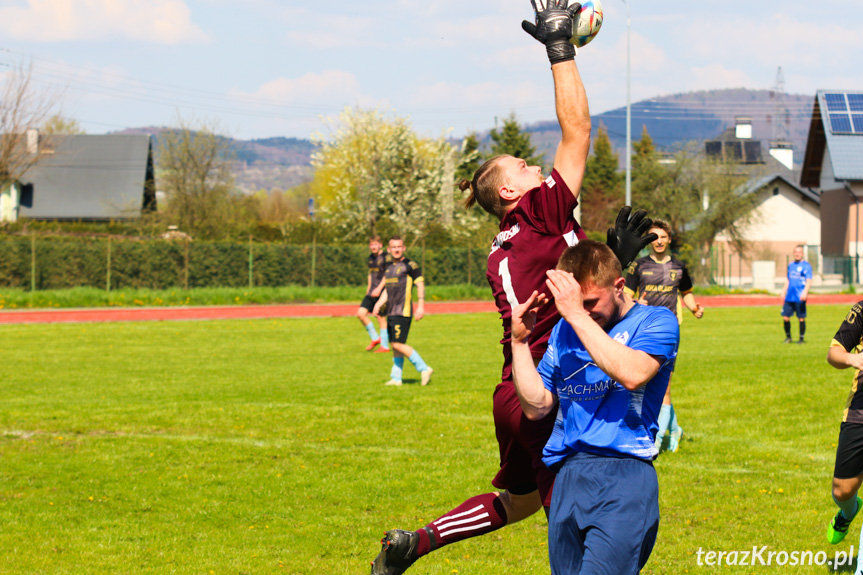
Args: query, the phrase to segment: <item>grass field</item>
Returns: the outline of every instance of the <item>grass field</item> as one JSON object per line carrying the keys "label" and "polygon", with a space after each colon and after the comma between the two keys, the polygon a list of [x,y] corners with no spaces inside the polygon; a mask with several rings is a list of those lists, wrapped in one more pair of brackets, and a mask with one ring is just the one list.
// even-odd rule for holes
{"label": "grass field", "polygon": [[[385,528],[417,528],[474,494],[487,491],[498,462],[491,417],[491,394],[500,370],[499,323],[495,314],[430,316],[413,326],[410,340],[436,372],[432,385],[423,389],[410,365],[403,388],[388,388],[389,355],[363,353],[367,338],[356,319],[279,320],[7,326],[0,330],[0,573],[256,573],[365,574]],[[843,306],[812,306],[805,345],[784,345],[778,308],[709,309],[702,321],[685,318],[682,347],[673,384],[675,405],[686,434],[679,452],[658,458],[662,520],[658,542],[644,573],[826,573],[829,567],[709,567],[697,565],[697,550],[740,551],[767,545],[771,551],[833,553],[857,544],[858,519],[845,543],[832,547],[825,540],[826,527],[835,509],[829,494],[836,438],[852,372],[832,370],[824,360],[829,341],[848,309]],[[409,574],[548,574],[544,519],[538,516],[481,538],[446,547],[417,563]]]}
{"label": "grass field", "polygon": [[[117,289],[110,291],[93,287],[79,287],[66,289],[33,291],[16,288],[0,288],[0,309],[119,307],[221,306],[226,305],[326,303],[345,303],[358,304],[365,294],[366,286],[353,286],[315,287],[291,285],[280,287],[225,287],[153,290],[149,289]],[[430,301],[475,300],[492,300],[487,285],[478,286],[469,284],[433,285],[426,286],[426,296]],[[748,290],[730,289],[716,285],[695,287],[695,294],[714,295],[751,293],[766,293],[761,290]]]}
{"label": "grass field", "polygon": [[[111,292],[93,287],[80,287],[56,290],[29,291],[15,288],[0,288],[0,309],[113,307],[245,305],[252,304],[291,304],[347,302],[358,305],[366,291],[366,286],[311,287],[291,285],[280,287],[224,287],[156,290],[146,289],[117,289]],[[466,284],[428,286],[427,297],[430,301],[448,300],[491,300],[488,287]]]}

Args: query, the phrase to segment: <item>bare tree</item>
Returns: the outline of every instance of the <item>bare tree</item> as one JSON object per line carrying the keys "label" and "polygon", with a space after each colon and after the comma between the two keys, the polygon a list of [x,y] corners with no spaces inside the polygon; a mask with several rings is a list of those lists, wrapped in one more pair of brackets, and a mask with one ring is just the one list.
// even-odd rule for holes
{"label": "bare tree", "polygon": [[231,151],[227,139],[217,134],[215,125],[207,122],[190,123],[180,118],[177,127],[163,132],[160,136],[160,145],[157,174],[158,188],[166,194],[167,204],[165,215],[167,220],[196,237],[210,239],[224,238],[243,231],[238,228],[246,228],[255,220],[253,199],[235,193],[233,176],[231,172]]}
{"label": "bare tree", "polygon": [[58,104],[60,97],[55,91],[37,89],[33,81],[32,66],[20,66],[1,76],[2,88],[2,101],[0,101],[0,180],[16,181],[53,149],[47,137],[42,137],[41,143],[38,130],[52,114]]}

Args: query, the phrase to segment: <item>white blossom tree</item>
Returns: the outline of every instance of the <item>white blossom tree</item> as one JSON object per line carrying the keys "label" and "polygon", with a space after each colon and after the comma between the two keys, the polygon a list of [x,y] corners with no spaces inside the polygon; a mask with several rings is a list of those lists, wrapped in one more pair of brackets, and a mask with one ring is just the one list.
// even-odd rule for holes
{"label": "white blossom tree", "polygon": [[454,178],[455,168],[460,162],[459,151],[442,138],[432,139],[418,136],[404,118],[387,118],[379,111],[347,108],[337,119],[329,121],[330,134],[314,136],[319,150],[312,156],[315,175],[314,189],[323,201],[323,215],[329,223],[337,228],[345,240],[357,240],[372,234],[382,219],[388,219],[400,234],[409,238],[411,244],[426,233],[431,225],[440,225],[455,235],[475,225],[474,215],[456,208],[454,198],[455,183]]}

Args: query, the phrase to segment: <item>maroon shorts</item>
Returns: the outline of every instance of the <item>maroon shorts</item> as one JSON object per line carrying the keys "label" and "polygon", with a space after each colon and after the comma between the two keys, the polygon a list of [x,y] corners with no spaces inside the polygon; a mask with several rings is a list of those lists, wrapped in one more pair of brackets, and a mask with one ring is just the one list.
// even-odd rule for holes
{"label": "maroon shorts", "polygon": [[557,409],[539,421],[531,421],[524,415],[514,386],[511,382],[503,382],[496,387],[493,397],[493,412],[495,427],[500,453],[500,470],[491,482],[498,489],[508,490],[516,494],[526,494],[537,488],[546,508],[550,505],[555,474],[542,463],[542,451],[553,430]]}

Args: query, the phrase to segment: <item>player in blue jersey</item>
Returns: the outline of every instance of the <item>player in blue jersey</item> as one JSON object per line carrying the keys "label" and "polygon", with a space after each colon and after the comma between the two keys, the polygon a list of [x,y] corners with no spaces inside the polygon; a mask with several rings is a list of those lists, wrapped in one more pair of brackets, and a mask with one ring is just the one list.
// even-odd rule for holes
{"label": "player in blue jersey", "polygon": [[562,318],[553,330],[543,359],[536,368],[530,352],[529,341],[538,309],[549,302],[547,297],[536,293],[513,310],[512,341],[514,382],[524,413],[530,419],[541,419],[558,406],[557,424],[543,451],[543,463],[558,471],[549,512],[549,553],[552,572],[558,575],[585,573],[637,574],[646,562],[655,542],[659,522],[658,481],[652,462],[658,452],[654,443],[658,415],[674,364],[679,340],[679,327],[676,316],[666,308],[640,305],[625,293],[621,265],[611,250],[599,241],[583,240],[563,252],[556,270],[548,271],[547,287]]}
{"label": "player in blue jersey", "polygon": [[803,345],[806,328],[805,320],[807,315],[806,304],[813,275],[812,265],[802,259],[804,254],[802,245],[797,245],[793,251],[794,261],[788,265],[786,281],[782,294],[783,300],[782,318],[786,337],[784,343],[792,343],[790,317],[796,313],[799,320],[800,329],[798,343]]}
{"label": "player in blue jersey", "polygon": [[[693,292],[693,285],[686,264],[672,255],[670,247],[671,229],[669,224],[661,220],[654,220],[649,231],[656,234],[657,238],[650,244],[650,254],[634,261],[627,271],[625,292],[643,305],[664,306],[677,315],[679,325],[683,320],[681,302],[699,320],[703,315],[703,307],[696,302]],[[679,424],[671,398],[670,381],[659,417],[659,427],[656,437],[656,447],[660,450],[667,432],[669,437],[668,448],[669,452],[676,452],[683,434],[683,429]]]}

